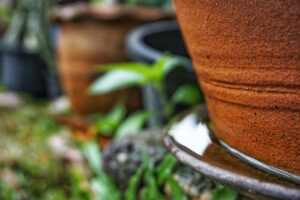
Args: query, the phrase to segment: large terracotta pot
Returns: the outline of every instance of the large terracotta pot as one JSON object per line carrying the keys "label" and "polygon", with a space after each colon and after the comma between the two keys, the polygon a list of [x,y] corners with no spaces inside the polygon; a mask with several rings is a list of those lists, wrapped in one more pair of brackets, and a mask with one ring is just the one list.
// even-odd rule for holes
{"label": "large terracotta pot", "polygon": [[300,3],[296,0],[277,1],[231,0],[175,0],[176,10],[182,30],[199,78],[201,87],[204,91],[211,119],[218,137],[241,152],[251,156],[260,161],[296,175],[300,175],[300,33]]}
{"label": "large terracotta pot", "polygon": [[106,95],[96,96],[87,95],[87,89],[96,78],[100,76],[99,71],[94,66],[103,64],[119,62],[128,60],[123,45],[127,32],[132,28],[147,22],[151,22],[157,20],[170,17],[170,15],[162,12],[163,11],[144,8],[128,8],[120,6],[100,7],[96,7],[83,4],[78,4],[72,6],[64,7],[56,11],[56,16],[62,23],[58,45],[59,70],[66,95],[68,96],[71,102],[72,109],[78,114],[83,114],[91,112],[107,112],[117,100],[121,98],[125,99],[129,110],[133,110],[140,109],[141,103],[140,92],[136,89],[129,89],[111,93]]}

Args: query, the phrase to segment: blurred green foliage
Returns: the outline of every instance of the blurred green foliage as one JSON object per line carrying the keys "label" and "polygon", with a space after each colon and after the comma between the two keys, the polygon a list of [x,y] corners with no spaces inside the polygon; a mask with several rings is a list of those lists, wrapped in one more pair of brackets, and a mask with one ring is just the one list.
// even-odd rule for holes
{"label": "blurred green foliage", "polygon": [[91,143],[82,144],[81,149],[93,174],[92,180],[91,181],[92,187],[97,195],[96,198],[98,200],[119,200],[120,198],[120,193],[112,181],[109,176],[107,176],[103,169],[101,153],[99,149],[98,144],[94,142],[89,142]]}
{"label": "blurred green foliage", "polygon": [[171,189],[171,199],[178,200],[185,200],[188,198],[184,194],[182,189],[174,178],[172,174],[174,168],[177,162],[175,157],[171,154],[167,154],[165,158],[158,167],[155,167],[154,164],[147,153],[143,152],[143,162],[137,172],[133,175],[129,181],[129,185],[126,192],[125,197],[126,200],[133,200],[137,199],[146,200],[160,200],[169,199],[168,195],[163,191],[165,184],[169,185]]}
{"label": "blurred green foliage", "polygon": [[186,61],[183,59],[164,55],[164,56],[153,64],[154,65],[149,65],[145,63],[136,62],[120,63],[119,64],[103,65],[99,67],[99,70],[107,73],[98,78],[90,87],[89,90],[90,94],[105,94],[113,91],[131,87],[133,86],[144,87],[145,85],[149,85],[153,87],[159,94],[160,99],[164,108],[163,113],[167,119],[171,117],[174,111],[176,104],[183,104],[191,106],[195,105],[203,101],[203,96],[201,92],[197,86],[188,84],[189,85],[184,85],[177,89],[177,90],[170,99],[168,99],[164,81],[167,75],[174,70],[179,67],[183,67],[186,65]]}
{"label": "blurred green foliage", "polygon": [[95,120],[94,118],[94,126],[97,132],[98,133],[102,135],[116,137],[122,137],[129,134],[135,134],[139,132],[143,127],[147,119],[149,118],[150,114],[146,112],[142,111],[138,111],[128,116],[127,117],[126,109],[125,105],[121,102],[117,102],[113,107],[109,113],[105,115],[98,114],[96,118]]}
{"label": "blurred green foliage", "polygon": [[64,161],[59,159],[53,154],[48,145],[48,138],[59,131],[61,127],[47,114],[46,103],[27,100],[25,105],[21,107],[13,109],[0,109],[0,132],[1,136],[0,145],[1,152],[0,163],[0,200],[65,200],[69,199],[74,200],[82,200],[83,193],[78,184],[82,184],[82,180],[77,180],[79,179],[76,173],[73,173],[73,168],[68,165]]}
{"label": "blurred green foliage", "polygon": [[3,25],[3,24],[5,25],[9,23],[11,19],[12,15],[12,8],[8,5],[4,4],[0,4],[0,24]]}
{"label": "blurred green foliage", "polygon": [[236,192],[230,188],[229,187],[225,187],[221,185],[220,185],[212,192],[212,196],[211,200],[236,200],[238,196]]}

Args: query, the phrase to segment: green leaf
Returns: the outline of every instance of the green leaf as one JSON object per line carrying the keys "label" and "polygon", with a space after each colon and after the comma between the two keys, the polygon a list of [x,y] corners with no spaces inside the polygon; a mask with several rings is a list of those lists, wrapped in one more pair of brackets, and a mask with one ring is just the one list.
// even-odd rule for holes
{"label": "green leaf", "polygon": [[163,71],[165,66],[165,65],[170,58],[168,53],[165,53],[159,60],[154,63],[156,64],[154,64],[152,69],[156,72],[159,72],[160,75]]}
{"label": "green leaf", "polygon": [[160,200],[165,199],[161,193],[160,193],[158,185],[155,178],[154,171],[154,167],[152,161],[151,161],[149,162],[148,163],[148,167],[147,165],[146,171],[144,175],[144,178],[148,192],[147,199],[152,200]]}
{"label": "green leaf", "polygon": [[149,112],[139,111],[137,112],[136,112],[131,115],[121,124],[116,133],[117,137],[121,137],[125,135],[134,134],[138,133],[142,128],[146,121],[150,116],[150,114]]}
{"label": "green leaf", "polygon": [[[70,169],[71,181],[71,190],[72,196],[80,197],[80,199],[85,200],[89,200],[90,198],[89,192],[83,186],[82,182],[84,182],[85,181],[83,176],[82,171],[78,170],[80,169],[76,167],[74,167]],[[51,199],[60,199],[55,196]],[[48,192],[48,191],[46,192],[52,195],[53,194],[49,193],[53,191]]]}
{"label": "green leaf", "polygon": [[170,186],[172,195],[172,199],[175,200],[187,200],[187,198],[184,194],[184,192],[177,182],[173,177],[174,176],[170,175],[167,177],[167,181]]}
{"label": "green leaf", "polygon": [[110,121],[106,118],[105,117],[98,119],[95,125],[96,129],[96,131],[102,135],[111,135],[113,134],[115,129],[115,125]]}
{"label": "green leaf", "polygon": [[182,103],[188,105],[195,105],[200,103],[203,101],[203,97],[201,92],[198,88],[197,86],[188,84],[189,85],[184,85],[177,89],[173,96],[172,95],[171,101],[174,103]]}
{"label": "green leaf", "polygon": [[153,172],[153,170],[148,169],[145,174],[144,176],[147,189],[148,189],[148,192],[147,199],[152,200],[161,200],[165,199],[164,197],[159,190],[158,186],[155,179]]}
{"label": "green leaf", "polygon": [[98,79],[90,86],[89,91],[90,94],[104,94],[121,89],[124,89],[133,86],[140,86],[144,84],[144,79],[142,75],[136,72],[125,70],[114,70],[110,72],[109,72],[102,76]]}
{"label": "green leaf", "polygon": [[103,135],[111,135],[115,133],[115,131],[122,121],[126,114],[126,108],[124,104],[120,102],[116,103],[110,112],[105,116],[99,116],[99,117],[96,122],[95,125],[97,132]]}
{"label": "green leaf", "polygon": [[122,119],[125,117],[126,113],[126,108],[124,104],[120,102],[116,103],[110,112],[107,116],[108,117],[106,117],[109,122],[114,125],[117,126],[121,123]]}
{"label": "green leaf", "polygon": [[142,179],[142,176],[144,172],[145,168],[146,167],[142,164],[134,175],[130,178],[127,190],[126,189],[125,196],[126,200],[134,200],[138,199],[137,196],[138,187]]}
{"label": "green leaf", "polygon": [[115,200],[119,200],[120,196],[119,192],[116,187],[110,179],[106,174],[103,169],[102,164],[101,152],[100,151],[97,143],[95,142],[89,142],[91,143],[86,143],[82,145],[82,150],[83,154],[86,159],[91,170],[96,176],[92,181],[92,187],[96,193],[97,195],[97,199],[102,200],[100,199]]}
{"label": "green leaf", "polygon": [[161,163],[157,168],[156,172],[157,174],[158,184],[161,186],[169,175],[171,174],[177,162],[176,158],[171,154],[167,154],[163,161]]}
{"label": "green leaf", "polygon": [[233,200],[237,199],[237,193],[233,190],[230,188],[221,186],[219,187],[213,191],[212,195],[212,199],[210,200],[221,200],[219,199],[226,200]]}
{"label": "green leaf", "polygon": [[120,200],[121,198],[120,192],[118,191],[116,187],[109,178],[105,175],[101,176],[99,176],[93,179],[91,185],[96,194],[96,199],[99,200]]}
{"label": "green leaf", "polygon": [[82,145],[82,150],[83,154],[87,161],[91,169],[95,174],[99,174],[100,175],[104,174],[102,167],[101,153],[99,149],[98,144],[95,142],[90,142]]}
{"label": "green leaf", "polygon": [[169,58],[169,56],[168,54],[164,54],[160,59],[156,61],[152,67],[150,68],[151,70],[146,75],[148,76],[144,78],[149,81],[150,80],[162,84],[163,77],[164,67]]}

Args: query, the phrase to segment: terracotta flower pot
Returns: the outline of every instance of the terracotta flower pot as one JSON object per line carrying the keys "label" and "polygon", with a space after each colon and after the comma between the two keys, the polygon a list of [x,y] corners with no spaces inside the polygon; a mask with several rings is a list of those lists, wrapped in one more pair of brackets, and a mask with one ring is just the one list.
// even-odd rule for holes
{"label": "terracotta flower pot", "polygon": [[222,1],[212,0],[175,0],[176,9],[180,25],[197,72],[201,86],[204,91],[211,119],[218,137],[237,150],[265,163],[299,176],[300,172],[300,50],[299,44],[300,38],[300,5],[298,0],[275,1],[254,1],[250,0],[244,1],[240,0],[236,1],[226,0]]}
{"label": "terracotta flower pot", "polygon": [[95,68],[96,65],[119,62],[127,60],[123,45],[127,32],[134,27],[144,23],[170,17],[170,15],[158,10],[143,8],[129,8],[120,6],[100,7],[96,7],[83,4],[64,7],[56,11],[56,18],[62,22],[58,45],[59,70],[66,95],[69,97],[73,109],[75,113],[82,114],[93,112],[105,112],[109,110],[120,97],[127,99],[126,103],[129,110],[135,110],[141,108],[141,101],[139,89],[129,89],[111,93],[106,95],[96,96],[87,95],[87,89],[91,84],[100,74]]}

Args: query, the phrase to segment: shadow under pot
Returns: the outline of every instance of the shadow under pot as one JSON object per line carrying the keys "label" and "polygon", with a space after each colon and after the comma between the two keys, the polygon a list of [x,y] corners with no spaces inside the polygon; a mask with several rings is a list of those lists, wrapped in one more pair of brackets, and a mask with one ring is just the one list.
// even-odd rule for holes
{"label": "shadow under pot", "polygon": [[29,94],[34,97],[42,98],[46,98],[48,94],[47,93],[47,76],[46,78],[47,69],[46,65],[38,55],[34,53],[28,52],[21,48],[13,47],[8,47],[4,45],[1,45],[2,57],[2,82],[7,89],[13,91],[17,92],[21,92]]}
{"label": "shadow under pot", "polygon": [[216,2],[208,0],[175,0],[176,9],[180,25],[193,61],[201,86],[204,91],[209,113],[216,135],[228,145],[245,154],[257,160],[272,166],[277,169],[300,177],[300,78],[299,61],[300,50],[299,45],[300,37],[299,33],[300,23],[300,4],[292,0],[282,2],[276,1],[261,1],[253,4],[253,1],[232,1],[228,0]]}

